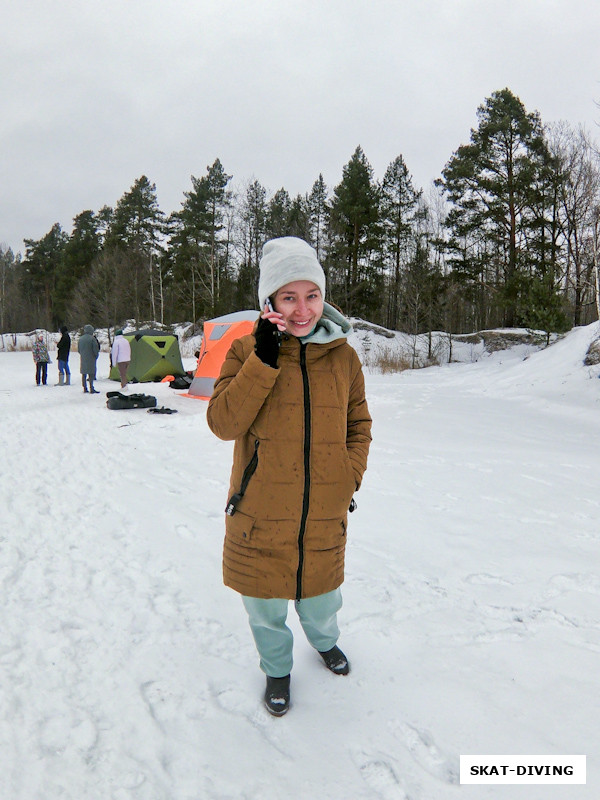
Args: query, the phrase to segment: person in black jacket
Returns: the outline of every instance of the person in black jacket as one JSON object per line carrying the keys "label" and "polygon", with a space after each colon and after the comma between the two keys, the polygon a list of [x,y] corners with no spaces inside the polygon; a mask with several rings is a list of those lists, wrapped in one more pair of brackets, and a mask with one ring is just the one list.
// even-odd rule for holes
{"label": "person in black jacket", "polygon": [[66,326],[62,326],[60,330],[62,335],[57,346],[59,376],[58,385],[70,385],[70,377],[71,375],[68,363],[71,345],[71,340]]}

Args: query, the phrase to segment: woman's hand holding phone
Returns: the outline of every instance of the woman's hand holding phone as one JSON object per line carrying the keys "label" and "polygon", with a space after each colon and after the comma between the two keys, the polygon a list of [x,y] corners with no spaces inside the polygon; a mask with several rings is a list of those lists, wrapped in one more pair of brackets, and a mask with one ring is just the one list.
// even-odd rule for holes
{"label": "woman's hand holding phone", "polygon": [[286,328],[283,318],[283,315],[275,311],[270,300],[266,300],[264,311],[261,316],[262,319],[266,319],[278,328],[279,332],[284,332]]}
{"label": "woman's hand holding phone", "polygon": [[272,367],[277,368],[278,357],[281,338],[281,333],[285,328],[282,315],[275,311],[268,301],[262,314],[255,331],[255,352],[262,362]]}

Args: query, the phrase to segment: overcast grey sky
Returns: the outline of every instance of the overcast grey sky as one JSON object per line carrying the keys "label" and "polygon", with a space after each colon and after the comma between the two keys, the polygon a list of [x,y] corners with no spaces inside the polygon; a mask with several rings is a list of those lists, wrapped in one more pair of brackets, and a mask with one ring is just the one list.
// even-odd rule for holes
{"label": "overcast grey sky", "polygon": [[256,177],[271,193],[283,186],[292,194],[308,192],[321,171],[330,189],[341,180],[342,169],[360,143],[378,179],[396,156],[402,153],[416,185],[426,189],[476,124],[476,108],[494,91],[509,86],[529,111],[538,110],[544,122],[565,120],[598,138],[600,87],[600,2],[591,0],[144,0],[0,0],[0,242],[24,253],[23,238],[40,238],[58,221],[69,234],[74,216],[84,210],[112,206],[142,173],[156,184],[159,204],[166,214],[179,208],[192,174],[199,177],[218,156],[236,188]]}

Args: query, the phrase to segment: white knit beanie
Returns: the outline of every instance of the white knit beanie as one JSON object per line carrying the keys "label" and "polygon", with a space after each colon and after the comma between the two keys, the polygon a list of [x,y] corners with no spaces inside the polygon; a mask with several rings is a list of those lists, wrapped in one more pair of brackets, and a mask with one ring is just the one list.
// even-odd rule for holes
{"label": "white knit beanie", "polygon": [[324,299],[326,282],[325,274],[318,260],[315,249],[303,240],[296,237],[281,237],[269,241],[265,243],[261,260],[259,265],[260,273],[258,290],[260,309],[264,309],[267,299],[283,286],[291,282],[301,280],[311,281],[317,285]]}

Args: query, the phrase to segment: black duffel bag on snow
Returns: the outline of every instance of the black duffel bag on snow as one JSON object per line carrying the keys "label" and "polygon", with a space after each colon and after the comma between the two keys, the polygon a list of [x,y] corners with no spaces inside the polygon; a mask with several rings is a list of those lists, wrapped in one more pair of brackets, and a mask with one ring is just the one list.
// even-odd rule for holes
{"label": "black duffel bag on snow", "polygon": [[115,410],[142,408],[151,408],[157,406],[157,398],[153,396],[144,394],[125,394],[118,392],[107,392],[107,399],[106,404],[108,409]]}

